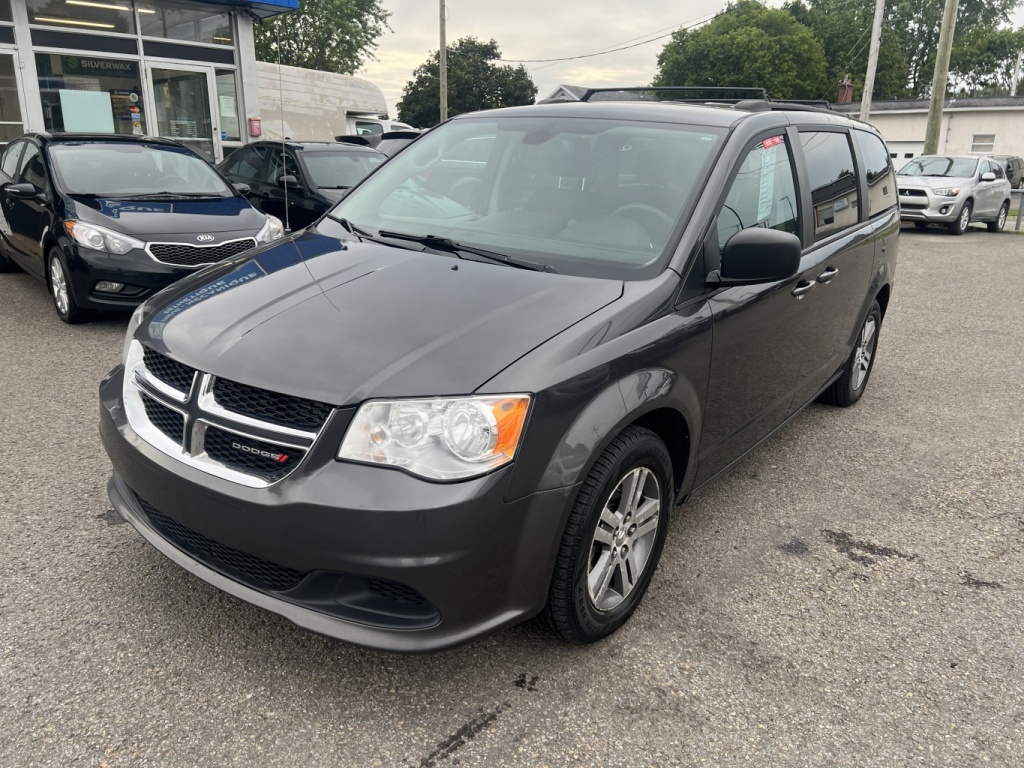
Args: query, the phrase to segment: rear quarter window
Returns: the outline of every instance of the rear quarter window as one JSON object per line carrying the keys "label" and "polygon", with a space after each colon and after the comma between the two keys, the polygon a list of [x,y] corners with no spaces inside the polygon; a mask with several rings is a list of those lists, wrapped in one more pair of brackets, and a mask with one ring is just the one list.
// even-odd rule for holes
{"label": "rear quarter window", "polygon": [[897,206],[895,177],[888,150],[883,141],[873,134],[858,130],[852,133],[863,163],[868,189],[868,211],[869,217]]}

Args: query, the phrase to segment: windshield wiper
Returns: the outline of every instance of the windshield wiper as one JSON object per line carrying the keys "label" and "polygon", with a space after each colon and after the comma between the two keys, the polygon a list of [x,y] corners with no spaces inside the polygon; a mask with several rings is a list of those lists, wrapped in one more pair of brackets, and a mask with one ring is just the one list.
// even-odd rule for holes
{"label": "windshield wiper", "polygon": [[215,193],[158,191],[160,192],[154,192],[112,195],[108,197],[115,197],[119,199],[159,199],[176,198],[193,199],[204,198],[206,199],[223,197]]}
{"label": "windshield wiper", "polygon": [[463,258],[461,254],[466,253],[517,268],[556,273],[555,269],[549,266],[528,261],[516,259],[505,254],[476,247],[464,245],[445,237],[433,235],[416,235],[386,230],[381,230],[377,233],[380,237],[415,242],[430,248],[449,252],[458,257]]}

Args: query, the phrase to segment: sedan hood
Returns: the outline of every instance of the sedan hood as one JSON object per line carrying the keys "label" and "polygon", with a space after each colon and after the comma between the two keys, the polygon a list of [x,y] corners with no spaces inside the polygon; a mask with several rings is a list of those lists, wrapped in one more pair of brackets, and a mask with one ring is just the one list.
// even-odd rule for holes
{"label": "sedan hood", "polygon": [[245,231],[255,234],[263,225],[267,218],[242,197],[163,200],[130,200],[99,198],[95,199],[71,197],[73,204],[73,215],[79,219],[145,240],[151,239],[155,235],[166,237],[181,235],[193,241],[194,235]]}
{"label": "sedan hood", "polygon": [[262,388],[340,406],[378,397],[453,395],[470,393],[527,352],[622,296],[622,282],[543,273],[370,243],[347,243],[310,231],[188,277],[149,301],[136,337],[150,347],[194,368]]}

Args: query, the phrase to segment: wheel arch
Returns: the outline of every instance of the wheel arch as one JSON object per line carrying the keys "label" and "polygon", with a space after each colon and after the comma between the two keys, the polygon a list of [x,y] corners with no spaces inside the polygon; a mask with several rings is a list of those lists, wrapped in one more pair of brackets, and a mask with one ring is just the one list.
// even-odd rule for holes
{"label": "wheel arch", "polygon": [[880,305],[881,313],[883,320],[885,316],[891,293],[891,286],[887,282],[878,292],[875,299]]}

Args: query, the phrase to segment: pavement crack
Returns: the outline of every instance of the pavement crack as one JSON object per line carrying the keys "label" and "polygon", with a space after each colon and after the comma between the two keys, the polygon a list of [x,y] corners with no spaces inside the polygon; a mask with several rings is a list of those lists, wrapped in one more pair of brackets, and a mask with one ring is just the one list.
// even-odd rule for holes
{"label": "pavement crack", "polygon": [[872,565],[877,562],[875,558],[897,558],[912,561],[919,559],[917,555],[902,553],[897,549],[854,539],[849,533],[824,529],[822,533],[833,545],[840,552],[846,555],[851,560],[863,565]]}
{"label": "pavement crack", "polygon": [[421,761],[420,768],[433,768],[441,761],[449,758],[493,723],[499,715],[510,707],[510,703],[502,703],[492,710],[488,711],[483,711],[459,728],[445,739],[440,742],[430,754]]}
{"label": "pavement crack", "polygon": [[992,589],[1004,589],[1003,585],[995,581],[987,581],[978,579],[967,571],[961,571],[961,584],[972,588],[981,589],[987,588]]}

